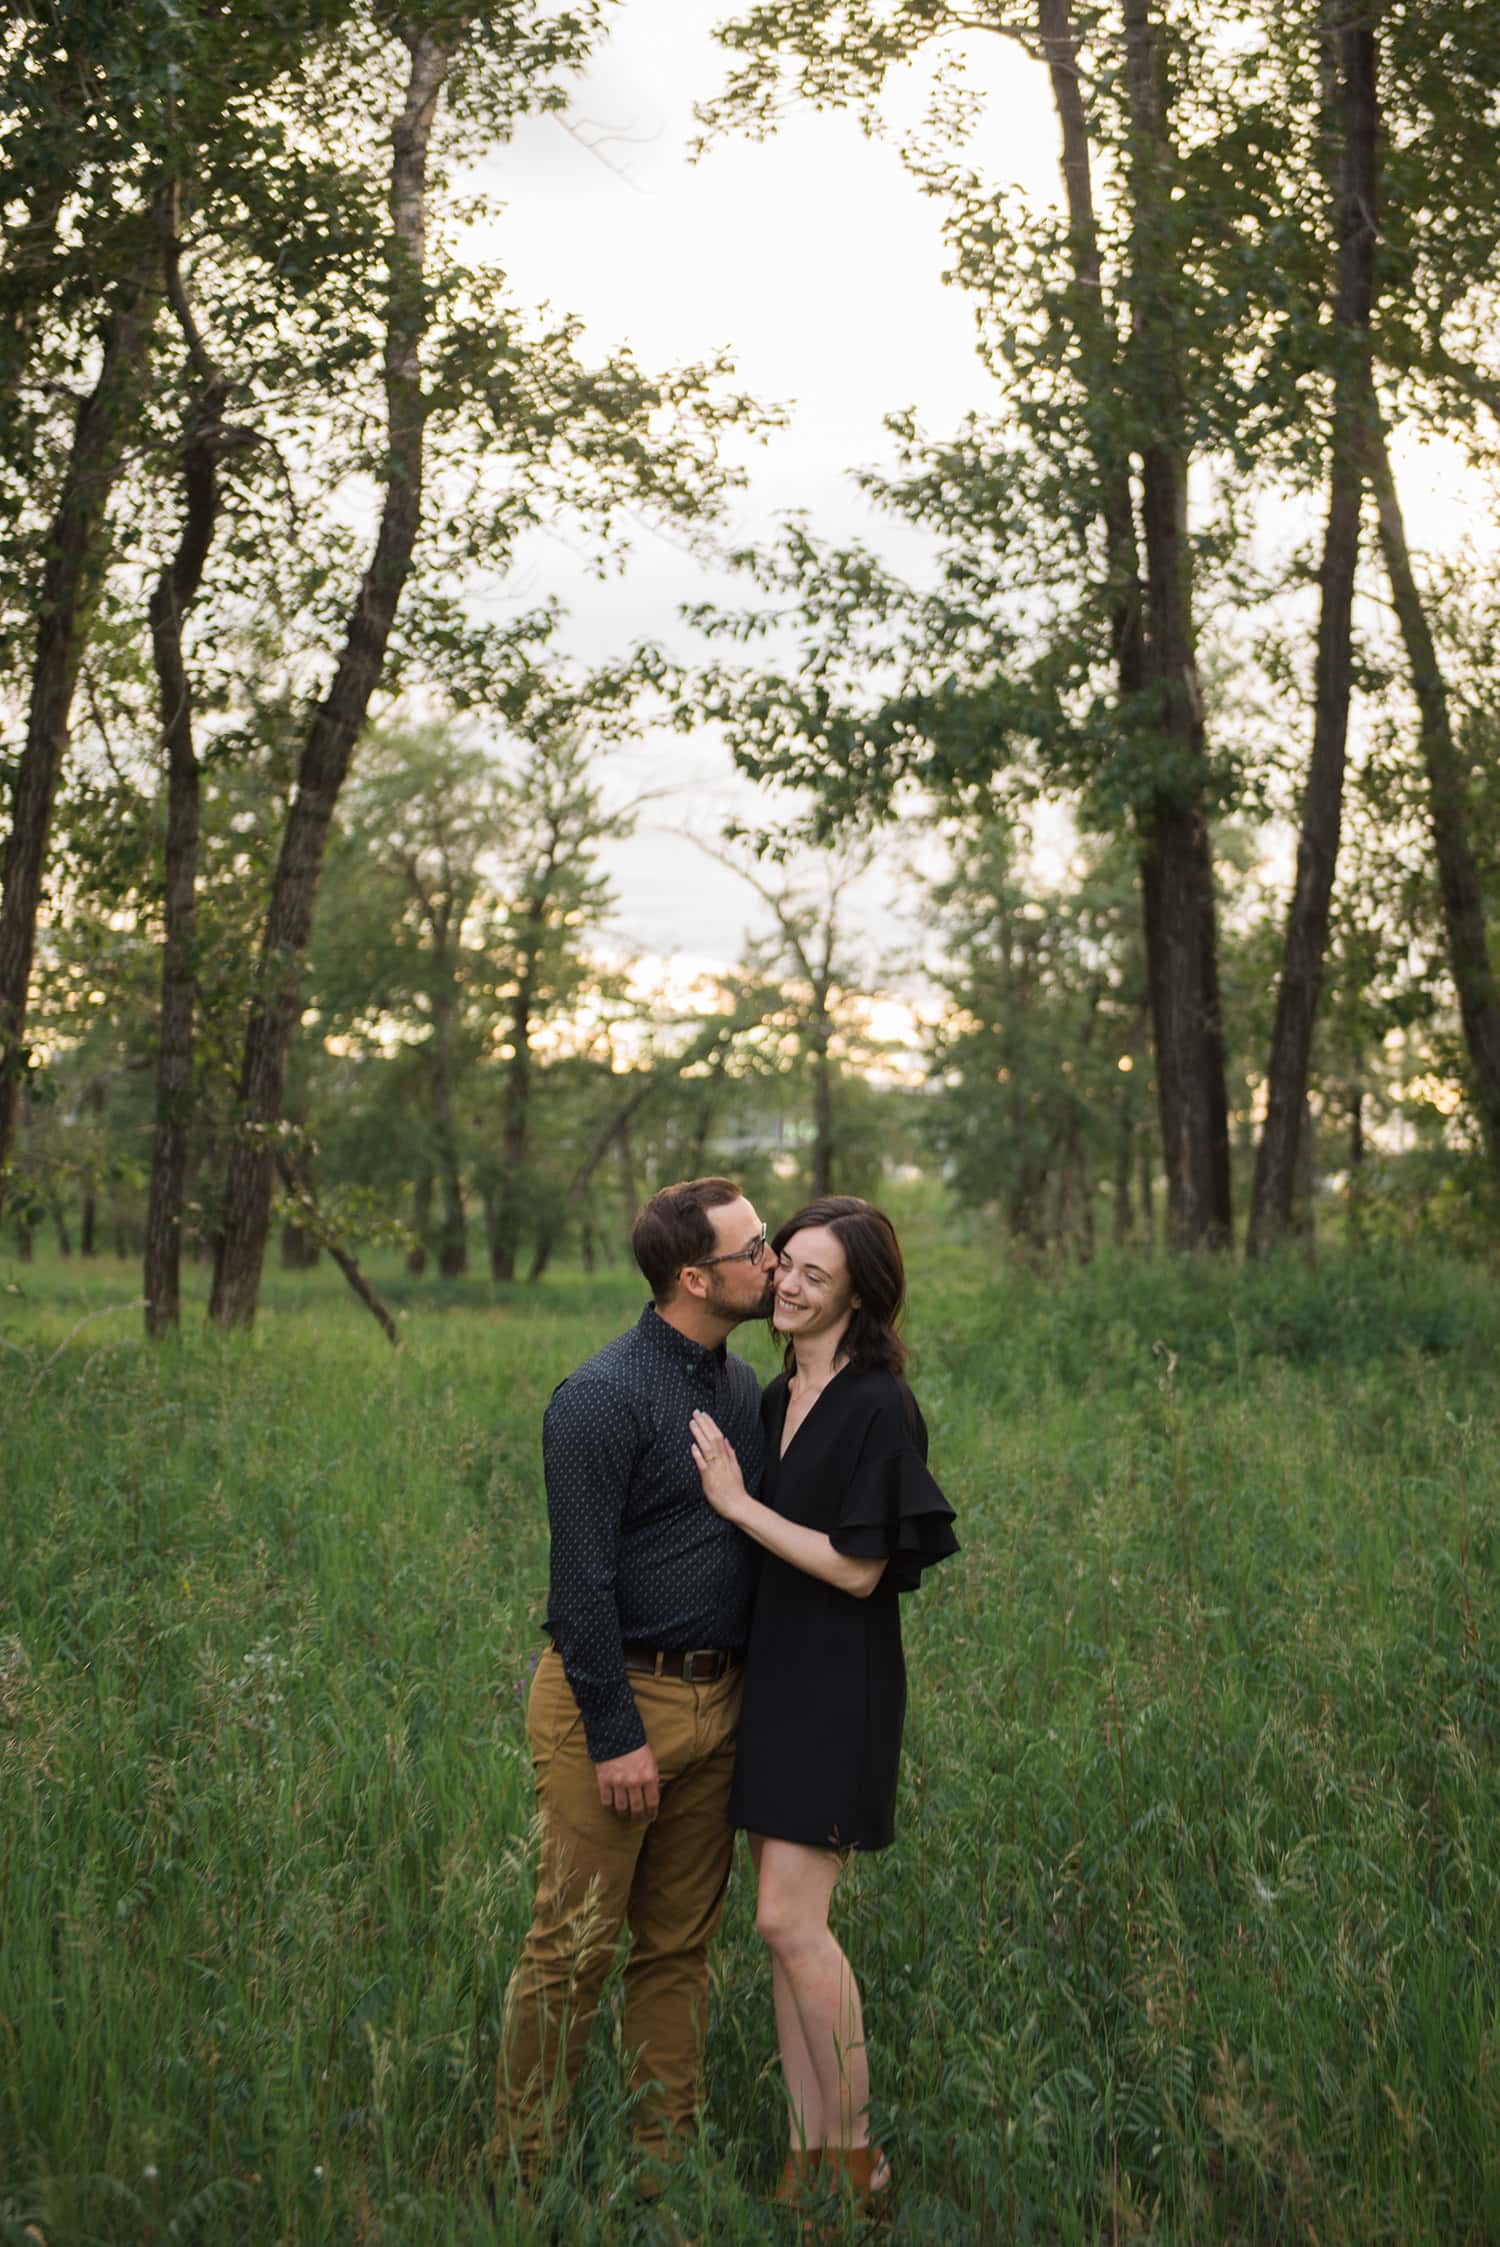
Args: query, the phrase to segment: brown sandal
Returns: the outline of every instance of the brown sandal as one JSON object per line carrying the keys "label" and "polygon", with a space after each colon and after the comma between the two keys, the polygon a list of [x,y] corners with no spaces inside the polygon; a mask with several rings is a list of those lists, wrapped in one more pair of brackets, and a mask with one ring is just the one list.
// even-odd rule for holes
{"label": "brown sandal", "polygon": [[888,2203],[891,2180],[890,2166],[881,2148],[872,2144],[851,2147],[825,2146],[822,2150],[822,2184],[839,2195],[846,2186],[852,2198],[853,2213],[859,2218],[878,2215]]}
{"label": "brown sandal", "polygon": [[777,2204],[796,2205],[814,2188],[816,2176],[823,2159],[824,2149],[818,2146],[789,2151],[774,2196]]}

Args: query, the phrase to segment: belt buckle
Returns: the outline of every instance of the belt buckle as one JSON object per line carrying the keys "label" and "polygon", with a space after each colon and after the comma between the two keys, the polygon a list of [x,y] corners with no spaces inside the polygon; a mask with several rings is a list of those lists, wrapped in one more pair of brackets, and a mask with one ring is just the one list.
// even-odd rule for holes
{"label": "belt buckle", "polygon": [[[697,1649],[684,1654],[682,1674],[685,1682],[696,1683],[715,1682],[721,1673],[722,1654],[717,1649]],[[700,1662],[709,1665],[701,1675],[698,1666]]]}

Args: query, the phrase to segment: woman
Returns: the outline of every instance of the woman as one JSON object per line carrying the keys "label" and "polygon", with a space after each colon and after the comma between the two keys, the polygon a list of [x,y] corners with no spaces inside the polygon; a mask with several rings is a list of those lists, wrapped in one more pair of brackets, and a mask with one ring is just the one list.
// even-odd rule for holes
{"label": "woman", "polygon": [[890,1219],[866,1201],[837,1195],[809,1202],[775,1236],[774,1330],[785,1339],[785,1367],[761,1400],[768,1459],[759,1501],[746,1491],[734,1453],[708,1414],[692,1416],[693,1453],[710,1504],[764,1549],[748,1655],[730,1818],[747,1831],[758,1884],[757,1928],[772,1952],[776,2026],[788,2098],[791,2146],[776,2197],[793,2201],[814,2183],[850,2191],[868,2209],[890,2182],[889,2164],[868,2139],[869,2086],[858,1985],[827,1921],[833,1890],[849,1851],[883,1849],[891,1840],[906,1687],[897,1595],[917,1587],[923,1567],[957,1550],[951,1510],[926,1468],[927,1431],[902,1374],[904,1351],[896,1330],[906,1288],[901,1253]]}

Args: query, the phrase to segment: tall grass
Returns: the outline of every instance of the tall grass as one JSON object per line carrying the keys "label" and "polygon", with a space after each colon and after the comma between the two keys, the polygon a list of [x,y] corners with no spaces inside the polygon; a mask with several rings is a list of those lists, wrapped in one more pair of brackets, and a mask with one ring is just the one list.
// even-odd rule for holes
{"label": "tall grass", "polygon": [[[1482,1273],[1413,1257],[1236,1273],[1120,1264],[1030,1278],[931,1228],[914,1243],[914,1375],[965,1547],[906,1608],[913,1691],[897,1850],[851,1868],[837,1910],[865,1987],[880,2132],[900,2171],[896,2237],[916,2241],[1445,2241],[1500,2238],[1500,1839],[1496,1421],[1500,1301]],[[255,1336],[146,1352],[115,1274],[42,1264],[0,1276],[0,2225],[58,2242],[631,2239],[645,2219],[608,2199],[629,2136],[622,2056],[611,2016],[592,2054],[569,2158],[532,2218],[483,2192],[500,1998],[531,1900],[524,1689],[544,1603],[546,1553],[536,1429],[554,1380],[636,1313],[640,1288],[620,1273],[495,1298],[477,1282],[427,1306],[409,1290],[399,1355],[323,1272],[276,1283]],[[764,2199],[782,2152],[769,1991],[742,1875],[715,1958],[707,2132],[674,2200],[686,2229],[712,2242],[783,2237]]]}

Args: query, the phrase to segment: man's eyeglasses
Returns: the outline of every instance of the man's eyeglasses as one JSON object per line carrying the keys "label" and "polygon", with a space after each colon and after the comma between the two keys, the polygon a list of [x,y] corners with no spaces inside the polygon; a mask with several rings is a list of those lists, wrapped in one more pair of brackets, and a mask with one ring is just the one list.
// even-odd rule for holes
{"label": "man's eyeglasses", "polygon": [[747,1261],[753,1266],[758,1266],[766,1250],[768,1228],[763,1226],[759,1234],[746,1246],[737,1251],[726,1252],[695,1260],[696,1266],[700,1268],[732,1261]]}

